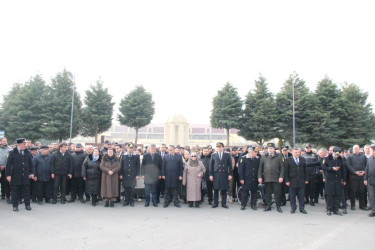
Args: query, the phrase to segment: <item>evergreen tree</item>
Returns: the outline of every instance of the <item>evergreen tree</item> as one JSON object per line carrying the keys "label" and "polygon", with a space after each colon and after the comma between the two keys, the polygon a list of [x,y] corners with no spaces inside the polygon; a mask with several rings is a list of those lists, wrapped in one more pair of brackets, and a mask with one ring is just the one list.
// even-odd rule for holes
{"label": "evergreen tree", "polygon": [[106,131],[111,127],[112,123],[113,107],[112,96],[108,93],[108,89],[103,87],[103,83],[101,80],[97,80],[96,85],[91,85],[89,90],[86,90],[86,95],[84,101],[85,106],[82,110],[82,135],[87,136],[95,136],[95,143],[97,143],[97,135]]}
{"label": "evergreen tree", "polygon": [[120,114],[118,114],[118,119],[121,125],[124,125],[135,129],[136,133],[135,144],[137,144],[138,136],[138,130],[143,127],[147,125],[152,121],[155,111],[154,106],[154,102],[152,99],[152,94],[146,91],[143,86],[138,86],[128,94],[121,100],[119,110]]}
{"label": "evergreen tree", "polygon": [[[296,136],[296,143],[305,143],[310,140],[313,132],[314,121],[312,116],[314,100],[313,101],[314,96],[309,91],[304,80],[300,79],[295,85],[295,114]],[[293,92],[292,90],[294,79],[298,77],[298,74],[293,74],[285,82],[281,90],[276,97],[276,103],[278,111],[278,124],[279,138],[286,141],[291,142],[293,141]]]}
{"label": "evergreen tree", "polygon": [[341,96],[341,92],[337,85],[338,84],[333,83],[331,79],[326,76],[326,77],[319,82],[315,91],[314,96],[314,121],[313,132],[309,142],[322,146],[327,147],[334,145],[339,145],[340,141],[340,137],[343,135],[344,131],[339,129],[339,121],[340,117],[339,110],[339,100]]}
{"label": "evergreen tree", "polygon": [[[49,115],[48,119],[42,129],[42,130],[45,135],[46,139],[50,139],[53,140],[57,139],[61,141],[70,137],[70,128],[71,114],[72,102],[73,88],[75,88],[73,80],[72,74],[64,69],[63,72],[59,73],[53,78],[51,79],[51,83],[49,91],[47,108],[50,115]],[[75,90],[74,105],[74,110],[73,122],[72,137],[75,137],[79,133],[81,122],[81,108],[82,104],[81,102],[79,93]]]}
{"label": "evergreen tree", "polygon": [[261,145],[267,140],[277,137],[276,128],[277,114],[276,103],[271,92],[269,91],[267,83],[265,78],[261,74],[258,80],[255,81],[255,89],[249,92],[246,97],[245,102],[245,107],[239,128],[240,128],[239,135],[245,138],[245,139],[254,141]]}
{"label": "evergreen tree", "polygon": [[362,146],[365,144],[370,143],[375,137],[374,115],[373,113],[371,104],[367,102],[368,97],[368,93],[361,90],[357,85],[353,84],[344,84],[342,88],[342,94],[339,100],[339,125],[337,128],[338,130],[342,130],[342,132],[338,146],[340,146],[344,148],[348,148],[354,145],[358,144]]}
{"label": "evergreen tree", "polygon": [[219,90],[217,95],[213,99],[213,107],[210,118],[210,123],[213,128],[222,128],[226,130],[227,134],[227,145],[229,145],[229,133],[231,128],[239,128],[239,120],[241,116],[242,108],[242,101],[238,94],[237,89],[233,87],[230,83],[226,83],[223,89]]}

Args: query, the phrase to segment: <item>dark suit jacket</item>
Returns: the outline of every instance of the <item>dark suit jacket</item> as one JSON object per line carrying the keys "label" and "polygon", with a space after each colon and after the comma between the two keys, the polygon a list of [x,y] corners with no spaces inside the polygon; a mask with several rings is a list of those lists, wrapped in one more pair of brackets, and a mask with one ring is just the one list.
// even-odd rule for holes
{"label": "dark suit jacket", "polygon": [[209,171],[211,177],[212,175],[214,179],[213,182],[213,186],[215,190],[227,190],[229,189],[229,185],[228,176],[232,176],[233,174],[232,161],[231,155],[229,153],[223,152],[222,158],[220,161],[219,153],[217,152],[213,154],[212,154],[210,162]]}
{"label": "dark suit jacket", "polygon": [[299,157],[298,161],[299,161],[298,167],[295,161],[293,156],[286,159],[285,170],[285,182],[290,182],[290,187],[297,188],[302,188],[305,186],[305,182],[309,180],[308,179],[307,168],[305,159],[303,157]]}
{"label": "dark suit jacket", "polygon": [[144,176],[144,183],[147,184],[153,184],[157,182],[158,182],[159,178],[161,175],[162,162],[162,158],[160,154],[154,154],[154,158],[152,161],[152,156],[149,152],[143,155],[143,157],[141,169],[141,176]]}
{"label": "dark suit jacket", "polygon": [[178,187],[179,181],[179,177],[181,177],[182,179],[183,173],[183,165],[182,156],[180,155],[175,153],[172,157],[172,155],[166,155],[163,160],[162,165],[162,176],[165,176],[165,187],[168,188],[174,188]]}

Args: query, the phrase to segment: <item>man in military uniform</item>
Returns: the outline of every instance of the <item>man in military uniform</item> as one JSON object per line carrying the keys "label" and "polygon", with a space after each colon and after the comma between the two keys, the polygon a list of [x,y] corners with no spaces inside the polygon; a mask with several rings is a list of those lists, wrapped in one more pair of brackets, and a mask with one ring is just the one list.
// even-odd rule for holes
{"label": "man in military uniform", "polygon": [[306,184],[305,191],[305,198],[307,203],[310,203],[311,207],[315,205],[314,200],[316,184],[315,180],[316,176],[319,172],[320,160],[319,162],[318,155],[314,153],[313,153],[311,148],[311,144],[307,143],[305,149],[305,153],[301,156],[305,158],[308,176],[308,184]]}
{"label": "man in military uniform", "polygon": [[238,171],[240,183],[242,184],[242,191],[243,191],[241,199],[241,210],[245,210],[248,201],[249,195],[249,191],[251,194],[251,198],[250,202],[252,210],[257,210],[257,201],[258,179],[257,177],[259,168],[260,160],[256,148],[248,147],[248,154],[244,155],[241,159],[240,158]]}
{"label": "man in military uniform", "polygon": [[210,179],[213,183],[214,193],[214,203],[212,209],[218,207],[219,197],[219,191],[221,191],[222,201],[222,208],[229,208],[226,203],[227,201],[227,192],[229,188],[229,182],[232,178],[232,159],[230,154],[224,151],[224,144],[220,142],[216,144],[216,153],[212,154],[209,167]]}
{"label": "man in military uniform", "polygon": [[120,179],[122,179],[122,184],[124,188],[125,194],[125,200],[123,206],[129,206],[134,207],[134,201],[136,181],[139,179],[140,171],[140,157],[134,151],[134,144],[129,142],[128,146],[128,150],[122,157],[121,162]]}
{"label": "man in military uniform", "polygon": [[265,154],[261,159],[258,174],[258,180],[260,184],[265,183],[266,195],[266,200],[267,206],[264,211],[271,211],[272,199],[272,194],[274,194],[275,199],[278,213],[282,213],[281,204],[280,194],[281,190],[281,184],[284,179],[284,164],[282,156],[278,154],[276,154],[275,149],[276,147],[274,143],[267,143],[268,150],[268,154]]}
{"label": "man in military uniform", "polygon": [[325,190],[327,197],[327,215],[331,215],[333,213],[342,216],[342,213],[339,212],[340,197],[343,191],[343,185],[346,185],[345,163],[343,159],[340,155],[342,149],[338,147],[333,147],[333,153],[324,159],[323,164],[323,169],[325,172]]}
{"label": "man in military uniform", "polygon": [[9,153],[5,171],[7,179],[11,186],[11,194],[13,207],[13,211],[18,212],[18,202],[22,194],[24,199],[26,210],[31,210],[30,203],[30,178],[34,178],[33,172],[34,173],[32,161],[32,157],[30,153],[26,148],[26,141],[24,138],[17,139],[17,147],[10,151]]}

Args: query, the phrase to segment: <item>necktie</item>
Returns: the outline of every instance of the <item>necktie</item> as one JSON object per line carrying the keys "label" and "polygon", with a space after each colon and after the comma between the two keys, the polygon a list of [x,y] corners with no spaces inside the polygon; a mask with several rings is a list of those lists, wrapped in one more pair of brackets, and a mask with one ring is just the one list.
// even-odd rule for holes
{"label": "necktie", "polygon": [[220,153],[219,155],[220,161],[222,158],[222,153]]}
{"label": "necktie", "polygon": [[22,150],[21,149],[21,154],[24,155],[24,151]]}
{"label": "necktie", "polygon": [[154,159],[154,154],[152,154],[152,162]]}
{"label": "necktie", "polygon": [[299,165],[299,161],[297,157],[296,159],[296,161],[297,167]]}

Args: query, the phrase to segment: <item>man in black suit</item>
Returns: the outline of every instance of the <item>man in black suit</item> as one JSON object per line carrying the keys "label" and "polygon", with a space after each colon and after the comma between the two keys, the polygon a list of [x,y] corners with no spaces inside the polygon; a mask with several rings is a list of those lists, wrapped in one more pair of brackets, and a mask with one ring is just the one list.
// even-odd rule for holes
{"label": "man in black suit", "polygon": [[157,190],[159,182],[161,178],[162,156],[156,153],[156,148],[155,144],[151,144],[149,148],[150,152],[143,155],[141,171],[142,179],[144,179],[145,189],[145,207],[148,207],[150,202],[150,193],[152,193],[152,203],[154,207],[157,207]]}
{"label": "man in black suit", "polygon": [[[161,178],[159,181],[157,189],[157,203],[160,203],[160,197],[164,197],[165,185],[165,180]],[[167,154],[168,156],[167,148],[166,144],[161,144],[160,148],[159,149],[159,153],[162,159],[162,161]]]}
{"label": "man in black suit", "polygon": [[209,169],[210,179],[213,183],[214,193],[214,205],[211,207],[214,208],[218,207],[219,190],[221,191],[222,199],[222,207],[229,208],[226,204],[227,200],[227,193],[229,186],[229,182],[232,178],[232,170],[233,172],[231,154],[224,152],[224,144],[220,142],[216,144],[217,150],[211,157]]}
{"label": "man in black suit", "polygon": [[17,147],[10,151],[8,157],[5,170],[7,180],[10,184],[11,188],[11,196],[13,207],[13,211],[18,212],[18,203],[22,194],[24,199],[26,210],[31,210],[30,203],[30,178],[34,178],[34,172],[31,153],[26,149],[26,141],[23,137],[17,140]]}
{"label": "man in black suit", "polygon": [[301,157],[301,150],[298,148],[294,148],[292,152],[292,157],[286,158],[285,171],[285,178],[286,184],[289,188],[290,199],[291,209],[290,213],[295,213],[297,207],[296,204],[296,194],[299,202],[299,208],[301,213],[305,214],[307,213],[304,208],[304,200],[305,184],[308,184],[308,178],[305,158]]}
{"label": "man in black suit", "polygon": [[170,202],[170,194],[173,193],[174,205],[179,208],[181,207],[179,203],[178,196],[177,192],[179,183],[182,179],[183,173],[183,163],[181,155],[175,153],[175,146],[170,145],[168,149],[170,154],[164,156],[162,164],[162,177],[165,181],[164,208],[168,207]]}

